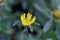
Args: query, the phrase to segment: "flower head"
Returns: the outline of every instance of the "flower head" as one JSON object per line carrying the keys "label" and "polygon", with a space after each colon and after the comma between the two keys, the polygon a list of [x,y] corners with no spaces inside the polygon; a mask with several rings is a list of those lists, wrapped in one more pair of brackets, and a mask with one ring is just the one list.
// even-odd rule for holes
{"label": "flower head", "polygon": [[5,0],[0,0],[0,4],[1,3]]}
{"label": "flower head", "polygon": [[1,6],[5,4],[4,1],[5,0],[0,0],[0,4]]}
{"label": "flower head", "polygon": [[54,11],[53,14],[54,18],[60,19],[60,11],[58,10]]}
{"label": "flower head", "polygon": [[32,19],[32,14],[28,13],[26,18],[26,14],[24,12],[23,16],[22,14],[20,18],[21,18],[22,25],[25,26],[29,26],[33,23],[35,22],[36,18],[36,17],[35,15]]}

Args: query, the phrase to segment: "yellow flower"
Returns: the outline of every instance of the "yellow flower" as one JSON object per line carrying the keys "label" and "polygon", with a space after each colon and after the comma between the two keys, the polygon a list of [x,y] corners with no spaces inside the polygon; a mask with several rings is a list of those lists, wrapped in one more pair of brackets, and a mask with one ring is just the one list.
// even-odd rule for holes
{"label": "yellow flower", "polygon": [[5,0],[0,0],[0,6],[1,6],[5,5]]}
{"label": "yellow flower", "polygon": [[36,17],[35,15],[32,19],[32,14],[28,13],[26,18],[26,14],[25,13],[22,15],[21,15],[20,19],[21,17],[21,22],[23,26],[29,26],[33,23],[35,22],[36,18]]}
{"label": "yellow flower", "polygon": [[1,3],[5,0],[0,0],[0,4]]}
{"label": "yellow flower", "polygon": [[53,13],[54,18],[60,19],[60,11],[59,10],[55,10]]}

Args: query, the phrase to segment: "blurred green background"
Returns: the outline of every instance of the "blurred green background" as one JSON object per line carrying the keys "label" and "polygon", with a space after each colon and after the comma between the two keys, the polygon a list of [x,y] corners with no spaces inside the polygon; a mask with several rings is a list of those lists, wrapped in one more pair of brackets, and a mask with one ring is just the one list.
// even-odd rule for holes
{"label": "blurred green background", "polygon": [[[54,18],[53,15],[52,16],[54,10],[60,10],[60,0],[1,0],[0,3],[0,40],[60,40],[60,18],[58,19]],[[27,30],[21,23],[20,18],[21,14],[26,13],[26,15],[29,11],[33,16],[36,16],[36,19],[35,24],[34,22],[31,26],[27,27]]]}

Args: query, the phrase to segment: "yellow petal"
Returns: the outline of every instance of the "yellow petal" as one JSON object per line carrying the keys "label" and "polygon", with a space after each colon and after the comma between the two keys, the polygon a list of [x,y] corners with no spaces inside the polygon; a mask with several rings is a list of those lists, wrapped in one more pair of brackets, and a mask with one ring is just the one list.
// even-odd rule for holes
{"label": "yellow petal", "polygon": [[21,15],[20,19],[21,17],[21,21],[22,23],[25,19],[25,16],[26,14],[25,13],[22,15]]}
{"label": "yellow petal", "polygon": [[36,19],[36,16],[34,16],[31,21],[31,23],[34,23]]}
{"label": "yellow petal", "polygon": [[32,16],[32,14],[28,13],[27,15],[27,19],[30,20],[31,20]]}
{"label": "yellow petal", "polygon": [[25,17],[26,15],[24,12],[23,17],[23,19],[27,18]]}

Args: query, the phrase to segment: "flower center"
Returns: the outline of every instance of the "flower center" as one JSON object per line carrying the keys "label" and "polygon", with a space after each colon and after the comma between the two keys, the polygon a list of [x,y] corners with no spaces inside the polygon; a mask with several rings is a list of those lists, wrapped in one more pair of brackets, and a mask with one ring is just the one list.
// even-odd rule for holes
{"label": "flower center", "polygon": [[56,10],[58,11],[54,11],[53,14],[54,17],[60,19],[60,11]]}
{"label": "flower center", "polygon": [[27,20],[26,18],[25,23],[26,25],[30,25],[31,24],[30,20]]}

